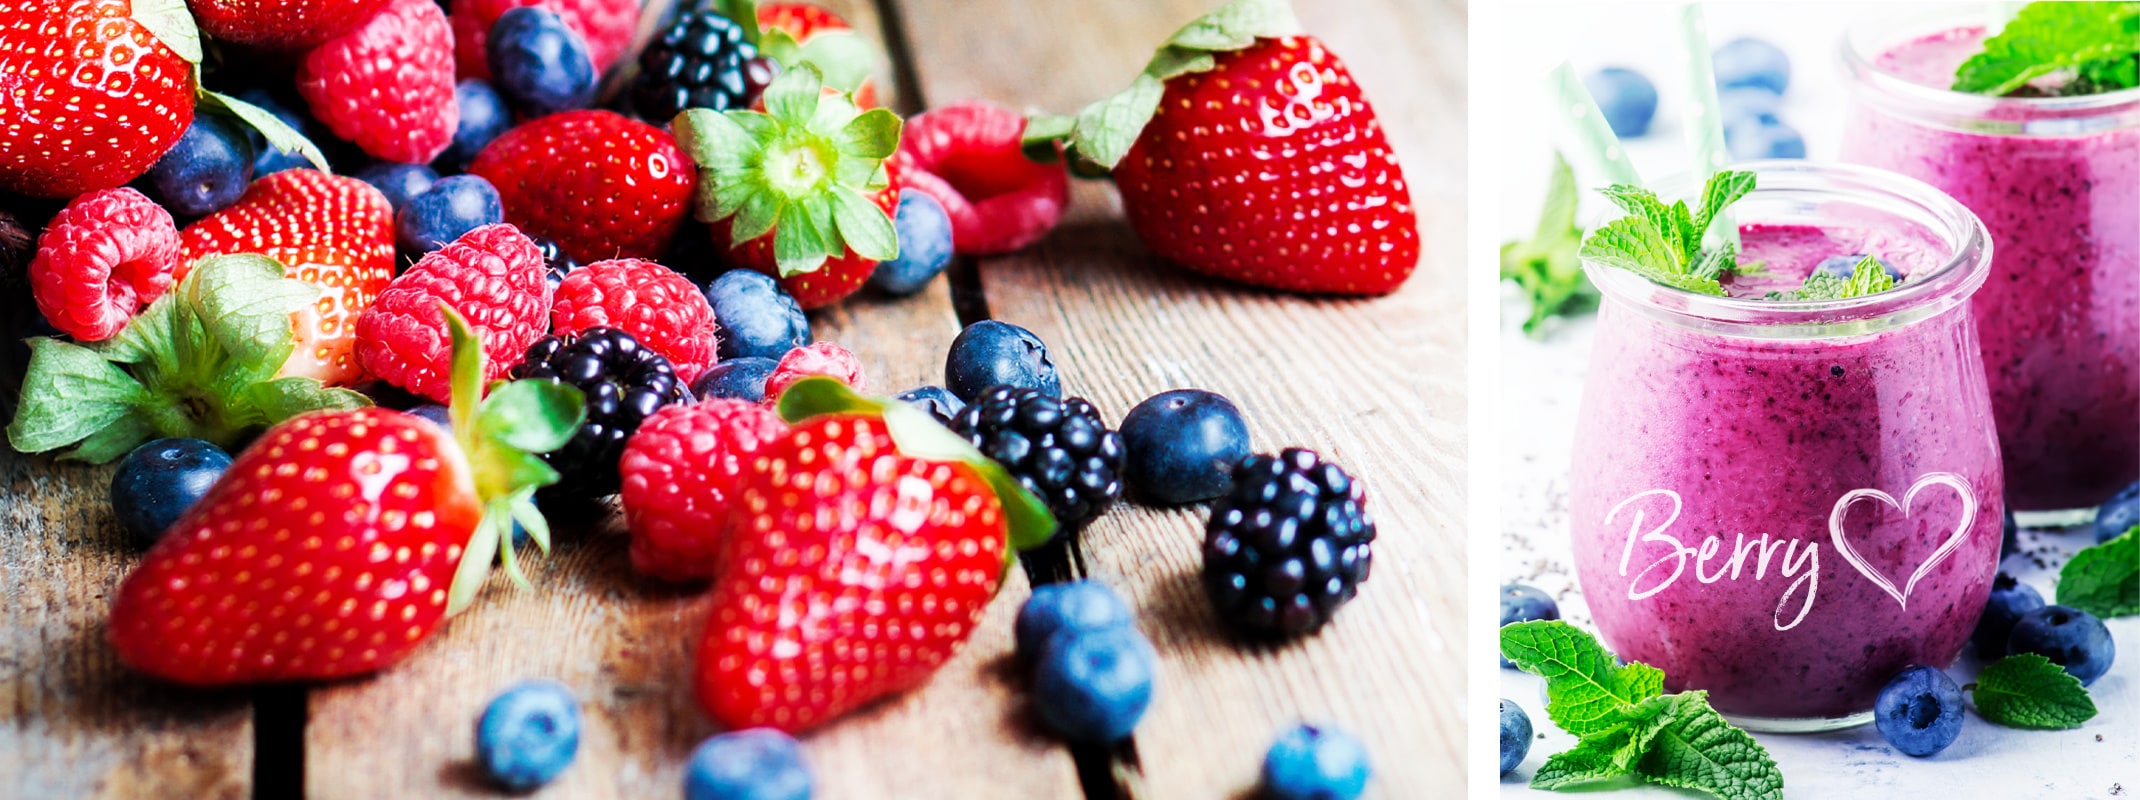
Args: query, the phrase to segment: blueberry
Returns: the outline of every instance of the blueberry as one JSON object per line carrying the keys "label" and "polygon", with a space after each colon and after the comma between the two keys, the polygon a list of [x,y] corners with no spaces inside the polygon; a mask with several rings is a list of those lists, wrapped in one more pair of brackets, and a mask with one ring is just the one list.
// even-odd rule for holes
{"label": "blueberry", "polygon": [[1016,617],[1015,630],[1016,651],[1024,658],[1034,659],[1058,631],[1088,632],[1132,625],[1135,617],[1123,600],[1104,583],[1094,580],[1081,580],[1036,586]]}
{"label": "blueberry", "polygon": [[2115,657],[2114,643],[2107,628],[2102,621],[2090,613],[2062,605],[2049,605],[2026,612],[2015,622],[2007,643],[2007,654],[2038,653],[2059,665],[2085,685],[2091,683],[2109,669]]}
{"label": "blueberry", "polygon": [[433,162],[440,169],[451,172],[460,172],[488,143],[513,126],[513,118],[503,99],[489,82],[479,79],[467,79],[459,82],[454,89],[459,118],[451,143]]}
{"label": "blueberry", "polygon": [[1129,735],[1149,705],[1152,696],[1157,654],[1147,640],[1134,628],[1126,626],[1090,631],[1063,630],[1049,640],[1036,667],[1034,702],[1040,718],[1049,728],[1071,741],[1099,744],[1113,743]]}
{"label": "blueberry", "polygon": [[921,408],[942,424],[949,426],[954,418],[967,404],[943,387],[931,385],[916,388],[895,396],[896,399]]}
{"label": "blueberry", "polygon": [[226,207],[240,197],[253,178],[255,153],[245,134],[245,126],[234,118],[215,113],[199,113],[178,140],[155,162],[146,175],[149,186],[161,202],[175,215],[183,217],[207,215]]}
{"label": "blueberry", "polygon": [[[299,153],[281,150],[268,144],[260,133],[248,125],[244,128],[255,153],[253,172],[255,178],[292,168],[313,168],[312,163]],[[252,88],[239,93],[236,98],[267,111],[293,130],[302,133],[308,131],[307,116],[277,100],[264,88]]]}
{"label": "blueberry", "polygon": [[499,16],[486,37],[486,53],[496,89],[515,108],[530,118],[589,106],[595,97],[596,77],[586,44],[580,35],[569,29],[555,12],[541,6],[526,6],[510,10]]}
{"label": "blueberry", "polygon": [[190,507],[204,496],[232,463],[231,456],[213,444],[195,439],[165,438],[151,441],[137,447],[121,461],[110,486],[110,500],[116,517],[133,541],[144,548],[152,544]]}
{"label": "blueberry", "polygon": [[1885,739],[1900,752],[1915,757],[1929,756],[1943,750],[1956,739],[1962,728],[1963,702],[1961,690],[1943,671],[1928,666],[1914,665],[1903,670],[1884,686],[1875,701],[1875,724]]}
{"label": "blueberry", "polygon": [[901,193],[895,216],[899,254],[898,258],[878,263],[869,279],[869,285],[888,294],[904,296],[918,292],[947,267],[953,253],[951,224],[942,206],[930,195],[917,191]]}
{"label": "blueberry", "polygon": [[1781,121],[1782,98],[1779,94],[1765,88],[1739,87],[1720,90],[1718,97],[1720,118],[1726,124],[1739,120],[1752,120],[1761,124],[1775,124]]}
{"label": "blueberry", "polygon": [[474,228],[504,221],[500,195],[487,179],[476,175],[457,175],[439,180],[428,189],[412,198],[395,215],[397,242],[404,251],[414,254],[428,253],[453,241]]}
{"label": "blueberry", "polygon": [[1299,724],[1281,733],[1266,753],[1261,772],[1261,797],[1271,800],[1354,800],[1363,793],[1371,775],[1371,766],[1365,746],[1356,737],[1333,727]]}
{"label": "blueberry", "polygon": [[1803,138],[1797,130],[1784,123],[1763,124],[1756,120],[1741,119],[1725,125],[1726,148],[1733,160],[1782,159],[1804,158],[1806,153]]}
{"label": "blueberry", "polygon": [[1647,133],[1657,109],[1658,94],[1653,82],[1635,70],[1617,67],[1608,67],[1589,74],[1583,80],[1583,84],[1597,104],[1614,134],[1623,138],[1641,137]]}
{"label": "blueberry", "polygon": [[2008,639],[2015,624],[2023,614],[2044,607],[2045,602],[2037,590],[2001,571],[1995,578],[1984,609],[1971,638],[1980,657],[1990,662],[2006,654]]}
{"label": "blueberry", "polygon": [[764,401],[766,381],[779,365],[775,359],[758,357],[743,357],[721,361],[701,374],[692,387],[694,396],[701,400],[716,398],[736,399],[755,403]]}
{"label": "blueberry", "polygon": [[380,162],[366,167],[352,176],[371,184],[386,196],[391,207],[398,211],[415,198],[432,188],[440,179],[439,174],[427,165]]}
{"label": "blueberry", "polygon": [[713,736],[695,748],[686,766],[684,793],[686,800],[808,800],[813,792],[814,780],[798,743],[787,734],[768,728],[753,728]]}
{"label": "blueberry", "polygon": [[[1537,620],[1556,620],[1560,618],[1560,612],[1555,601],[1540,590],[1526,585],[1511,584],[1501,587],[1500,602],[1500,625],[1504,626],[1517,622]],[[1514,663],[1502,657],[1499,662],[1503,668],[1514,668]]]}
{"label": "blueberry", "polygon": [[2019,528],[2017,519],[2012,508],[2008,507],[2004,512],[2002,535],[2001,558],[2020,552],[2020,545],[2018,540]]}
{"label": "blueberry", "polygon": [[581,724],[578,702],[568,688],[551,680],[534,680],[512,685],[491,701],[476,727],[476,762],[486,776],[509,791],[527,791],[551,781],[571,763],[578,748]]}
{"label": "blueberry", "polygon": [[1139,403],[1124,417],[1120,430],[1126,449],[1126,477],[1129,486],[1149,501],[1167,504],[1191,503],[1223,496],[1233,486],[1229,470],[1250,454],[1249,432],[1236,406],[1225,397],[1204,390],[1182,389],[1159,393]]}
{"label": "blueberry", "polygon": [[1527,713],[1513,701],[1503,698],[1499,702],[1500,775],[1506,776],[1520,765],[1527,756],[1533,742],[1534,729]]}
{"label": "blueberry", "polygon": [[[1848,280],[1854,275],[1856,265],[1865,258],[1865,254],[1859,253],[1847,255],[1832,256],[1821,261],[1816,267],[1815,272],[1824,272],[1841,279]],[[1890,278],[1898,281],[1903,278],[1903,274],[1885,258],[1877,258],[1877,261]]]}
{"label": "blueberry", "polygon": [[1713,71],[1717,86],[1721,89],[1744,87],[1762,88],[1779,95],[1785,93],[1789,84],[1790,68],[1789,59],[1781,49],[1765,41],[1752,38],[1742,38],[1727,42],[1713,53]]}
{"label": "blueberry", "polygon": [[409,409],[407,413],[430,421],[451,432],[451,423],[450,411],[447,406],[435,403],[425,403]]}
{"label": "blueberry", "polygon": [[715,313],[722,334],[718,347],[719,358],[758,357],[779,359],[790,350],[811,343],[810,324],[797,302],[780,287],[774,278],[751,270],[735,269],[719,275],[707,286],[706,296]]}
{"label": "blueberry", "polygon": [[969,325],[954,339],[947,356],[946,385],[954,394],[969,402],[986,390],[998,385],[1037,389],[1049,396],[1060,398],[1062,394],[1060,380],[1045,343],[1028,329],[996,320],[983,320]]}
{"label": "blueberry", "polygon": [[2109,541],[2140,525],[2140,481],[2121,491],[2099,508],[2094,524],[2095,538],[2098,543]]}

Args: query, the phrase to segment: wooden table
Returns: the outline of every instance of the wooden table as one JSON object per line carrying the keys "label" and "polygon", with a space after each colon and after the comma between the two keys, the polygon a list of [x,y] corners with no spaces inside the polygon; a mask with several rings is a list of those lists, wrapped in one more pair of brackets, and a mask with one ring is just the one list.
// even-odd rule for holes
{"label": "wooden table", "polygon": [[[1381,527],[1375,569],[1361,596],[1321,635],[1278,648],[1244,646],[1225,635],[1196,582],[1203,510],[1119,506],[1085,532],[1080,549],[1041,565],[1040,580],[1080,574],[1108,580],[1129,599],[1162,658],[1157,698],[1132,741],[1110,751],[1068,747],[1038,730],[1012,652],[1011,622],[1029,584],[1013,577],[966,648],[925,687],[867,709],[805,738],[822,798],[1246,798],[1265,747],[1281,726],[1302,719],[1335,723],[1365,738],[1376,761],[1375,798],[1416,798],[1462,791],[1464,415],[1462,242],[1464,5],[1457,0],[1299,0],[1303,22],[1344,57],[1377,106],[1411,182],[1427,251],[1417,276],[1396,296],[1369,301],[1302,299],[1200,279],[1147,254],[1124,222],[1107,184],[1081,183],[1069,219],[1043,243],[1015,255],[964,263],[914,298],[859,297],[813,318],[816,334],[857,350],[880,391],[941,382],[944,351],[963,323],[989,316],[1028,326],[1050,343],[1068,393],[1090,398],[1113,420],[1156,391],[1191,386],[1222,392],[1245,409],[1258,450],[1307,445],[1335,458],[1367,482]],[[575,688],[587,720],[577,761],[539,797],[677,797],[689,749],[715,731],[690,699],[688,650],[703,624],[700,593],[652,584],[631,572],[616,521],[595,522],[535,563],[528,592],[495,575],[482,600],[404,662],[376,676],[327,684],[200,692],[149,682],[120,666],[102,636],[111,591],[137,557],[106,508],[109,470],[0,451],[0,620],[0,794],[31,797],[372,798],[495,796],[471,768],[473,722],[489,699],[512,681],[547,676]],[[828,3],[888,48],[891,104],[905,112],[967,97],[1065,112],[1123,86],[1170,30],[1217,4],[1211,0],[1110,0],[1076,3],[964,0],[841,0]]]}

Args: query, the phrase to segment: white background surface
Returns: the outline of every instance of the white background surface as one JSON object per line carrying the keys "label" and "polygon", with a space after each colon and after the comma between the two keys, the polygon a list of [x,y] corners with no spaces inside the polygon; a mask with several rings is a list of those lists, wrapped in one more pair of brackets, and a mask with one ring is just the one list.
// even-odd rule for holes
{"label": "white background surface", "polygon": [[[1970,713],[1955,744],[1929,759],[1913,759],[1890,748],[1873,727],[1820,735],[1757,735],[1784,772],[1787,798],[1945,796],[1955,798],[2140,798],[2140,618],[2111,621],[2112,636],[2128,651],[2089,689],[2101,713],[2078,731],[2019,731],[1994,726]],[[1645,73],[1660,87],[1660,112],[1648,136],[1627,142],[1630,157],[1646,179],[1684,171],[1688,161],[1677,120],[1685,81],[1674,72],[1676,5],[1663,3],[1509,2],[1496,11],[1506,22],[1490,28],[1512,42],[1473,41],[1474,67],[1490,70],[1482,83],[1499,87],[1490,103],[1474,95],[1474,109],[1496,141],[1498,169],[1474,170],[1474,181],[1497,180],[1499,213],[1488,225],[1503,239],[1525,237],[1533,229],[1551,164],[1553,143],[1541,98],[1541,78],[1560,58],[1570,59],[1581,74],[1606,66],[1629,66]],[[1496,490],[1503,531],[1500,580],[1532,584],[1558,598],[1565,618],[1587,628],[1589,617],[1574,582],[1567,533],[1567,466],[1592,329],[1589,316],[1552,329],[1544,340],[1527,339],[1519,329],[1528,307],[1509,284],[1501,287],[1499,435],[1483,434],[1480,450],[1495,450],[1503,480]],[[1838,149],[1846,96],[1838,50],[1843,32],[1871,3],[1799,2],[1732,2],[1707,4],[1713,45],[1741,35],[1757,35],[1781,46],[1792,58],[1791,84],[1780,116],[1804,135],[1812,159],[1832,158]],[[1513,670],[1500,670],[1500,694],[1526,709],[1539,733],[1527,760],[1501,782],[1505,797],[1557,797],[1525,785],[1548,756],[1575,744],[1544,717],[1540,680]],[[2092,537],[2083,531],[2024,531],[2024,553],[2002,565],[2051,599],[2056,567]],[[1688,797],[1686,793],[1642,786],[1612,793],[1610,797]],[[1967,655],[1948,674],[1964,684],[1982,665]],[[1585,196],[1583,218],[1602,212],[1602,198]],[[1598,180],[1578,174],[1579,186],[1596,186]],[[1885,14],[1908,4],[1881,4]]]}

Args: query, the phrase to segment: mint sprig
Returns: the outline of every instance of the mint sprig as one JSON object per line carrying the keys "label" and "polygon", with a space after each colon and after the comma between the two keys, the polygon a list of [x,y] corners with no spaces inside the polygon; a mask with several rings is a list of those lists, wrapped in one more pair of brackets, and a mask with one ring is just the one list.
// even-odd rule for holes
{"label": "mint sprig", "polygon": [[1547,679],[1548,718],[1579,740],[1575,747],[1550,757],[1532,778],[1533,788],[1559,790],[1625,776],[1661,785],[1703,792],[1727,800],[1776,800],[1782,797],[1783,777],[1770,756],[1750,735],[1732,725],[1708,705],[1705,691],[1663,694],[1664,672],[1640,662],[1616,665],[1612,655],[1589,634],[1558,620],[1515,623],[1500,629],[1501,653],[1520,668]]}
{"label": "mint sprig", "polygon": [[2105,619],[2140,614],[2140,526],[2136,526],[2123,534],[2108,541],[2086,547],[2077,553],[2061,568],[2057,594],[2058,604],[2075,608]]}
{"label": "mint sprig", "polygon": [[2057,730],[2077,728],[2098,712],[2082,682],[2041,654],[2025,653],[2004,657],[1979,673],[1976,681],[1963,688],[1971,693],[1980,716],[1995,724],[2022,729]]}
{"label": "mint sprig", "polygon": [[2033,2],[2023,7],[1999,33],[1984,40],[1983,50],[1958,66],[1952,90],[2003,97],[2012,94],[2041,78],[2063,73],[2070,76],[2061,94],[2089,94],[2140,86],[2140,2]]}
{"label": "mint sprig", "polygon": [[1595,308],[1600,296],[1583,272],[1578,254],[1584,231],[1576,223],[1578,195],[1572,170],[1564,158],[1555,153],[1555,166],[1537,228],[1530,240],[1505,243],[1500,250],[1501,280],[1514,282],[1530,299],[1530,312],[1522,328],[1527,335],[1540,336],[1546,319],[1586,312]]}
{"label": "mint sprig", "polygon": [[1703,236],[1723,215],[1726,208],[1755,189],[1756,175],[1749,171],[1721,171],[1713,174],[1704,186],[1700,210],[1691,210],[1684,199],[1666,205],[1653,191],[1637,186],[1617,184],[1600,191],[1628,214],[1593,230],[1581,246],[1580,257],[1633,272],[1655,283],[1699,294],[1725,296],[1721,278],[1737,272],[1736,247],[1727,242],[1710,249],[1703,248]]}
{"label": "mint sprig", "polygon": [[1821,301],[1847,299],[1872,295],[1893,289],[1897,285],[1875,255],[1867,255],[1853,267],[1851,276],[1846,279],[1822,270],[1816,270],[1805,278],[1798,289],[1782,293],[1771,292],[1766,299],[1792,301]]}

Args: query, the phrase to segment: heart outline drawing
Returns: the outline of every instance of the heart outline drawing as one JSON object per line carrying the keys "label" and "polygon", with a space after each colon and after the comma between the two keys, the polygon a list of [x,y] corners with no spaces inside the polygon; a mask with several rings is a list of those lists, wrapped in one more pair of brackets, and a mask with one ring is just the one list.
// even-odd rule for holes
{"label": "heart outline drawing", "polygon": [[[1829,522],[1830,542],[1853,568],[1893,598],[1906,611],[1908,597],[1920,580],[1958,548],[1972,528],[1977,514],[1977,499],[1966,481],[1959,475],[1947,472],[1928,473],[1916,481],[1899,503],[1892,495],[1877,489],[1857,489],[1843,495],[1833,506]],[[1877,499],[1900,511],[1907,519],[1916,496],[1930,486],[1945,486],[1955,491],[1961,498],[1963,505],[1959,524],[1933,554],[1916,568],[1900,591],[1888,577],[1867,563],[1849,543],[1843,527],[1844,519],[1850,507],[1860,500]]]}

